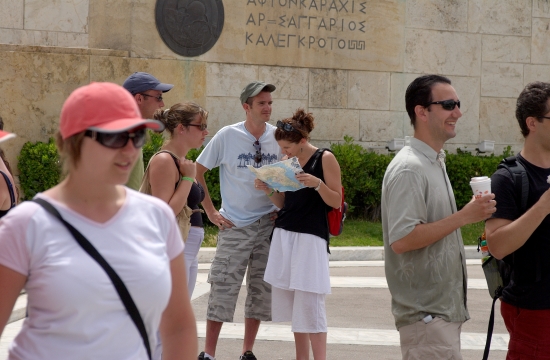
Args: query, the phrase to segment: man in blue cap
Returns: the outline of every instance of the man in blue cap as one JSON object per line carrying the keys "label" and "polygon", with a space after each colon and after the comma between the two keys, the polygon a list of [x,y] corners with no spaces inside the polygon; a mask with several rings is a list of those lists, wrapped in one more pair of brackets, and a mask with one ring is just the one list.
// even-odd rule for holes
{"label": "man in blue cap", "polygon": [[[143,72],[135,72],[124,81],[122,86],[132,94],[140,110],[142,117],[146,119],[152,119],[155,111],[164,107],[162,93],[167,92],[173,88],[173,84],[168,84],[162,83],[156,78],[150,74]],[[134,167],[126,185],[134,190],[138,190],[141,184],[144,173],[144,168],[143,157],[140,156]]]}

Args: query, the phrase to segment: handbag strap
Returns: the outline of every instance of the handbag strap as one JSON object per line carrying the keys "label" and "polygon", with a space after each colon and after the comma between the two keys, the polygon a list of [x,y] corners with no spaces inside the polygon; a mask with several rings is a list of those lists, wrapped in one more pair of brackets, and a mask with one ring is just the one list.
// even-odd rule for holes
{"label": "handbag strap", "polygon": [[10,196],[10,209],[16,206],[16,202],[15,195],[14,191],[13,186],[8,176],[4,172],[0,171],[0,173],[4,178],[8,187],[8,189]]}
{"label": "handbag strap", "polygon": [[109,264],[91,243],[75,228],[71,224],[64,220],[56,208],[47,201],[41,198],[37,198],[32,200],[39,204],[48,212],[59,220],[69,231],[78,243],[103,269],[107,273],[127,311],[138,330],[143,340],[149,359],[152,360],[150,344],[144,323],[137,307],[124,283],[113,268]]}

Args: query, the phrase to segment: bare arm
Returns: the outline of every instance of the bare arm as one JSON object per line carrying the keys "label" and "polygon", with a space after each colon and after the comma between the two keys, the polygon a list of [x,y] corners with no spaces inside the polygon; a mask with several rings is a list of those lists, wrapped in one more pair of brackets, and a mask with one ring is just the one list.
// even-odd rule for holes
{"label": "bare arm", "polygon": [[27,277],[19,273],[4,266],[0,265],[0,289],[2,289],[2,294],[0,297],[0,338],[10,316],[16,301],[27,279]]}
{"label": "bare arm", "polygon": [[284,192],[277,192],[270,188],[267,183],[264,182],[257,178],[255,180],[255,186],[256,190],[258,190],[262,191],[266,194],[273,203],[276,206],[280,209],[282,208],[284,204],[285,196]]}
{"label": "bare arm", "polygon": [[494,194],[489,194],[478,199],[472,200],[459,211],[447,217],[436,222],[416,225],[414,229],[406,236],[392,243],[391,247],[394,252],[398,254],[423,248],[432,244],[438,241],[464,225],[481,221],[490,217],[496,210],[496,201],[494,201]]}
{"label": "bare arm", "polygon": [[201,184],[204,190],[205,194],[205,198],[201,203],[208,217],[212,224],[216,225],[220,229],[233,227],[234,225],[232,222],[222,216],[214,206],[210,196],[204,175],[208,169],[200,163],[196,163],[196,177],[197,181]]}
{"label": "bare arm", "polygon": [[162,153],[155,156],[151,161],[149,168],[149,179],[151,186],[152,195],[165,201],[172,209],[175,215],[179,214],[186,203],[192,185],[192,181],[182,180],[174,191],[174,185],[178,180],[180,176],[195,178],[195,166],[192,161],[184,159],[180,161],[180,174],[178,172],[173,159],[168,153]]}
{"label": "bare arm", "polygon": [[342,187],[341,180],[341,171],[338,163],[335,157],[331,152],[325,151],[321,160],[323,167],[323,175],[325,179],[325,183],[321,182],[321,185],[318,191],[325,203],[334,208],[339,208],[341,205],[341,191]]}
{"label": "bare arm", "polygon": [[520,217],[514,221],[506,219],[496,218],[487,220],[485,227],[487,241],[491,254],[497,258],[501,259],[523,246],[527,240],[550,212],[550,189],[547,190],[533,206]]}
{"label": "bare arm", "polygon": [[186,277],[183,253],[174,258],[170,263],[172,281],[172,289],[170,298],[167,306],[161,318],[160,331],[163,348],[163,352],[162,356],[163,360],[195,360],[198,352],[198,345],[196,324],[194,315],[186,285]]}

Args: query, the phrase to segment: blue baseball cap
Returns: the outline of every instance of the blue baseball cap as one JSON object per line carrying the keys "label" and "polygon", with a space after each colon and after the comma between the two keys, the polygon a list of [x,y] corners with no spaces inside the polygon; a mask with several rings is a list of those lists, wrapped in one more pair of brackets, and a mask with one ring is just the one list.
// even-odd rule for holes
{"label": "blue baseball cap", "polygon": [[149,90],[158,90],[163,92],[167,92],[172,89],[174,85],[162,83],[156,78],[150,74],[143,72],[135,72],[127,78],[124,82],[122,86],[127,90],[133,95]]}

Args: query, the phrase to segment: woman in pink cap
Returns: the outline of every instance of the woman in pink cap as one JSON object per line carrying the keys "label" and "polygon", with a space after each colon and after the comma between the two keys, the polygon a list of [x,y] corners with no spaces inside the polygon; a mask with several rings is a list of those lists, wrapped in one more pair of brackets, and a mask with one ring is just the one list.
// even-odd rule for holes
{"label": "woman in pink cap", "polygon": [[150,359],[157,343],[156,333],[159,328],[163,346],[162,359],[194,359],[198,348],[195,320],[187,292],[183,247],[179,230],[170,207],[159,199],[123,187],[146,139],[146,129],[163,130],[159,121],[142,119],[135,101],[124,88],[112,83],[93,83],[75,90],[64,103],[61,113],[57,147],[64,162],[65,178],[60,184],[36,196],[34,201],[19,205],[0,221],[0,333],[6,324],[19,293],[24,287],[28,295],[28,315],[9,349],[9,359]]}
{"label": "woman in pink cap", "polygon": [[[11,208],[15,207],[17,200],[17,191],[11,170],[6,160],[4,159],[2,150],[0,148],[0,218],[6,215]],[[15,135],[8,132],[3,131],[3,122],[1,117],[0,120],[0,143],[11,138],[15,137]]]}

